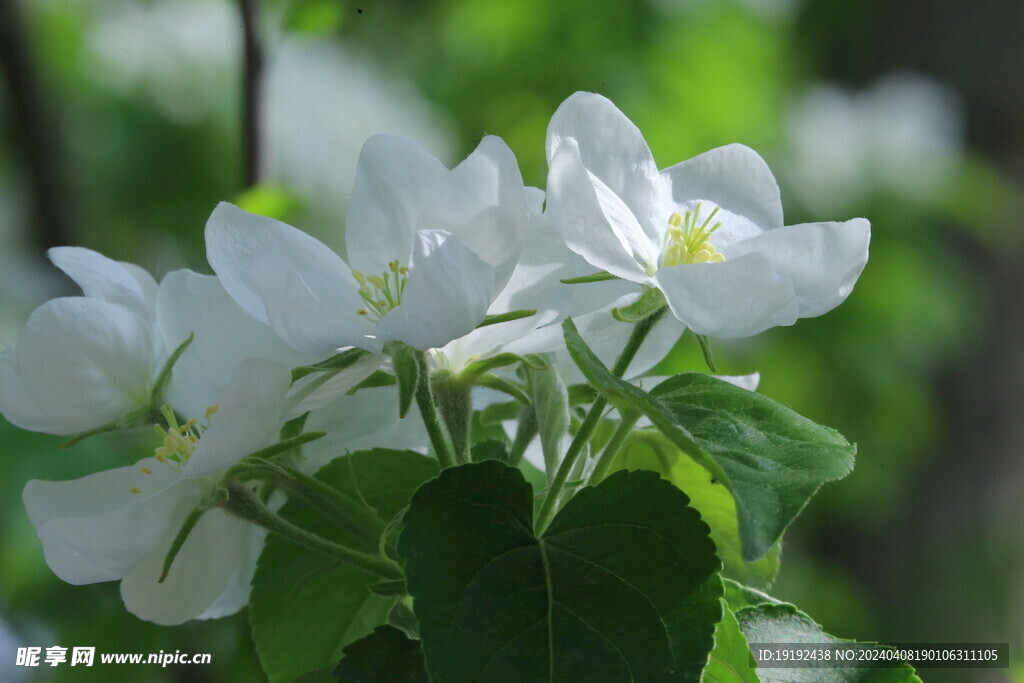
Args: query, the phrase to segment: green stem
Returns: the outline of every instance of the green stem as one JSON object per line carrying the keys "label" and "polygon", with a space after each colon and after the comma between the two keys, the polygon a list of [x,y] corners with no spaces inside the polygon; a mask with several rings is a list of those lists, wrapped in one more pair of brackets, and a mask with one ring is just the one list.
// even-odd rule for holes
{"label": "green stem", "polygon": [[[537,517],[536,529],[539,535],[551,521],[556,511],[567,480],[575,465],[576,461],[592,435],[607,404],[607,399],[603,396],[598,396],[594,401],[583,423],[573,439],[561,463],[549,488]],[[625,347],[617,359],[611,371],[617,377],[622,377],[639,350],[643,342],[655,325],[664,315],[667,309],[663,307],[637,323]]]}
{"label": "green stem", "polygon": [[535,410],[532,406],[525,406],[520,412],[516,435],[509,452],[509,460],[508,464],[513,467],[517,468],[529,444],[538,433],[538,422]]}
{"label": "green stem", "polygon": [[319,480],[292,467],[277,462],[263,466],[255,462],[245,469],[239,471],[240,478],[245,479],[255,478],[268,479],[281,488],[300,498],[337,526],[373,544],[377,543],[386,525],[376,513],[340,491]]}
{"label": "green stem", "polygon": [[430,379],[429,367],[425,352],[418,352],[416,355],[418,371],[418,379],[415,392],[415,399],[432,446],[443,469],[457,465],[453,456],[452,451],[443,430],[439,419]]}
{"label": "green stem", "polygon": [[451,438],[455,460],[458,464],[464,464],[470,462],[470,452],[472,421],[472,407],[471,384],[464,381],[459,377],[450,377],[445,381],[436,383],[434,387],[436,394],[441,415]]}
{"label": "green stem", "polygon": [[234,485],[229,488],[230,498],[225,504],[225,509],[235,515],[260,526],[301,546],[375,573],[388,580],[396,580],[404,578],[400,567],[392,561],[382,557],[354,550],[309,532],[289,522],[268,509],[253,492],[243,485]]}
{"label": "green stem", "polygon": [[592,486],[601,482],[607,475],[617,454],[639,419],[640,412],[623,416],[618,426],[600,456],[587,484]]}

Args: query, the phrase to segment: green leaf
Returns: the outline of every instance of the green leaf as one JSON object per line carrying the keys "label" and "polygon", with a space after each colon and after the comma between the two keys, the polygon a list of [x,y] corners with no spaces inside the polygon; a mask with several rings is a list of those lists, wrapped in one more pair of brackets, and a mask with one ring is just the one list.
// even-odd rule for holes
{"label": "green leaf", "polygon": [[748,643],[733,613],[727,607],[723,612],[723,618],[716,627],[715,636],[715,646],[711,653],[708,665],[704,672],[702,683],[761,683],[755,668],[757,664],[752,664]]}
{"label": "green leaf", "polygon": [[420,364],[424,362],[419,352],[406,344],[398,343],[388,343],[385,350],[391,357],[393,361],[393,370],[398,382],[399,394],[399,417],[403,418],[407,415],[415,395],[421,373]]}
{"label": "green leaf", "polygon": [[552,369],[540,370],[524,367],[523,374],[526,379],[527,387],[535,414],[544,458],[546,471],[553,474],[557,469],[563,452],[562,445],[563,438],[568,432],[570,417],[569,398],[568,391],[559,373]]}
{"label": "green leaf", "polygon": [[532,530],[532,488],[519,472],[496,461],[450,468],[417,491],[404,518],[405,528],[398,543],[423,640],[422,646],[433,681],[495,680],[596,681],[643,680],[698,681],[713,644],[714,624],[721,620],[722,585],[708,530],[682,492],[649,472],[615,473],[595,487],[583,489],[565,505],[539,539]]}
{"label": "green leaf", "polygon": [[[343,647],[368,633],[387,618],[395,599],[371,594],[368,586],[380,582],[380,577],[338,562],[321,554],[303,549],[282,538],[269,536],[256,570],[250,603],[250,618],[255,645],[264,669],[272,681],[289,681],[305,673],[330,667],[337,661]],[[385,521],[392,519],[406,506],[416,488],[436,475],[439,469],[436,461],[414,452],[375,449],[357,452],[334,460],[317,473],[317,478],[370,507]],[[347,543],[363,551],[376,552],[377,548],[361,538],[343,532],[300,501],[289,500],[279,513],[290,522],[330,540]]]}
{"label": "green leaf", "polygon": [[729,579],[724,579],[725,591],[725,600],[730,609],[734,612],[745,607],[749,607],[764,604],[786,604],[754,588],[750,587]]}
{"label": "green leaf", "polygon": [[781,554],[780,544],[776,542],[764,557],[750,563],[743,559],[735,502],[731,493],[722,483],[715,481],[711,474],[659,433],[652,430],[634,432],[634,437],[616,460],[615,469],[648,469],[656,471],[686,493],[690,499],[690,505],[699,511],[702,519],[711,527],[711,536],[723,565],[722,576],[734,579],[743,584],[766,588],[770,586],[778,572]]}
{"label": "green leaf", "polygon": [[[820,626],[793,605],[781,603],[777,604],[764,604],[740,609],[736,613],[736,618],[743,633],[749,643],[840,643],[855,642],[836,638],[824,632]],[[884,683],[921,682],[911,666],[903,663],[891,668],[778,668],[761,666],[757,671],[762,683],[814,683],[825,680],[841,683]]]}
{"label": "green leaf", "polygon": [[501,462],[508,463],[509,456],[507,448],[505,443],[498,440],[488,439],[474,444],[471,448],[471,460],[474,462],[481,462],[487,460],[496,460]]}
{"label": "green leaf", "polygon": [[336,679],[344,683],[430,683],[419,642],[408,638],[401,630],[388,626],[380,626],[371,634],[351,644],[344,649],[344,657],[335,670]]}
{"label": "green leaf", "polygon": [[698,372],[678,375],[657,386],[650,394],[611,374],[583,341],[570,318],[562,323],[568,351],[590,383],[623,413],[640,410],[666,437],[711,473],[713,478],[730,489],[736,504],[744,560],[753,561],[765,555],[822,484],[845,476],[852,468],[856,449],[834,430],[821,426],[768,398]]}
{"label": "green leaf", "polygon": [[307,366],[300,366],[292,369],[292,381],[294,382],[307,375],[319,372],[339,372],[353,365],[370,353],[362,349],[352,348],[341,352],[329,358]]}
{"label": "green leaf", "polygon": [[634,302],[626,306],[612,310],[613,317],[621,322],[630,323],[638,322],[648,317],[663,308],[666,304],[664,296],[659,289],[652,287],[647,287]]}
{"label": "green leaf", "polygon": [[817,424],[789,408],[762,395],[700,373],[687,373],[669,379],[650,392],[710,455],[725,475],[723,483],[730,488],[736,501],[744,558],[749,561],[764,556],[823,483],[844,477],[852,470],[856,448],[834,430]]}

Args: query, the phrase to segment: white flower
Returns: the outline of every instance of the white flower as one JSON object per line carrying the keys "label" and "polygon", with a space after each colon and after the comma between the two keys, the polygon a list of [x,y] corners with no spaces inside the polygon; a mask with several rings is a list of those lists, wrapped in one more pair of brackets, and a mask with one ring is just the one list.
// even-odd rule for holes
{"label": "white flower", "polygon": [[421,350],[439,347],[472,331],[483,319],[489,307],[507,283],[516,264],[527,219],[526,195],[514,155],[500,139],[487,136],[467,159],[450,171],[416,144],[402,138],[378,135],[367,142],[361,154],[347,218],[346,241],[349,265],[319,241],[278,221],[250,214],[222,203],[207,222],[207,257],[228,293],[251,315],[267,324],[295,350],[326,353],[349,345],[377,352],[384,341],[399,340]]}
{"label": "white flower", "polygon": [[[322,355],[298,352],[287,345],[265,324],[249,316],[227,293],[216,277],[180,270],[169,273],[160,284],[156,305],[156,326],[166,349],[175,349],[192,335],[193,339],[174,366],[163,400],[181,414],[190,415],[201,414],[206,406],[217,402],[242,361],[251,358],[263,358],[276,361],[292,368],[322,360]],[[313,373],[298,380],[289,391],[289,417],[297,416],[346,392],[380,367],[382,358],[369,356],[339,373]]]}
{"label": "white flower", "polygon": [[793,324],[798,318],[818,316],[832,309],[847,297],[866,262],[870,227],[866,220],[784,226],[778,185],[763,160],[749,148],[738,144],[718,148],[659,172],[641,132],[606,98],[590,93],[578,93],[565,100],[553,117],[547,133],[548,174],[548,213],[570,247],[596,267],[633,282],[661,289],[674,315],[698,334],[727,338],[750,336],[774,326]]}
{"label": "white flower", "polygon": [[265,359],[250,359],[239,365],[217,409],[193,417],[200,422],[178,425],[171,413],[164,448],[132,466],[98,473],[71,482],[30,481],[25,487],[24,498],[28,514],[42,542],[47,563],[57,576],[74,585],[121,579],[121,593],[127,609],[141,618],[161,624],[177,624],[195,618],[213,618],[235,612],[247,603],[249,585],[265,532],[214,507],[202,515],[178,553],[164,582],[158,582],[167,553],[186,519],[217,486],[222,472],[245,456],[273,442],[283,422],[286,392],[291,381],[288,368]]}
{"label": "white flower", "polygon": [[153,382],[167,354],[153,331],[153,313],[157,284],[147,272],[132,264],[116,262],[86,248],[60,247],[49,250],[49,258],[82,288],[84,296],[56,298],[34,310],[21,332],[17,345],[0,349],[0,411],[11,422],[25,429],[56,434],[69,434],[87,431],[116,421],[148,404]]}

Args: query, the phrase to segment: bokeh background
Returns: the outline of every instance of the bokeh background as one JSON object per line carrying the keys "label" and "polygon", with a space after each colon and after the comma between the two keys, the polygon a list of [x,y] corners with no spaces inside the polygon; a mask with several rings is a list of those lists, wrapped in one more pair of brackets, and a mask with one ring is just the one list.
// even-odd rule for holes
{"label": "bokeh background", "polygon": [[[743,142],[762,152],[781,182],[788,223],[867,216],[873,225],[870,263],[848,302],[829,315],[716,348],[720,370],[733,374],[760,371],[764,393],[847,435],[861,448],[854,474],[823,489],[785,537],[782,570],[772,592],[799,605],[837,636],[902,642],[1009,642],[1017,664],[1008,671],[924,671],[925,681],[1024,681],[1024,469],[1020,444],[1024,433],[1024,273],[1021,183],[1024,165],[1024,7],[1018,0],[860,0],[625,0],[600,3],[572,0],[261,0],[257,6],[262,63],[258,158],[248,160],[244,140],[242,3],[229,0],[0,0],[0,343],[12,343],[33,307],[72,288],[44,259],[45,248],[60,244],[83,245],[162,273],[185,265],[206,272],[201,229],[217,201],[227,199],[286,220],[341,248],[346,200],[362,141],[380,131],[408,135],[451,164],[465,156],[484,133],[501,135],[517,154],[527,183],[544,187],[543,130],[559,102],[578,89],[606,94],[640,126],[662,168],[723,143]],[[124,680],[259,680],[244,616],[168,629],[141,622],[123,611],[115,583],[72,588],[49,573],[19,497],[27,479],[68,479],[139,458],[132,436],[100,437],[64,451],[55,438],[21,432],[0,419],[0,680],[106,680],[112,668],[13,669],[17,645],[93,645],[105,652],[210,651],[212,667],[118,668]],[[679,371],[700,368],[698,350],[685,338],[660,369]]]}

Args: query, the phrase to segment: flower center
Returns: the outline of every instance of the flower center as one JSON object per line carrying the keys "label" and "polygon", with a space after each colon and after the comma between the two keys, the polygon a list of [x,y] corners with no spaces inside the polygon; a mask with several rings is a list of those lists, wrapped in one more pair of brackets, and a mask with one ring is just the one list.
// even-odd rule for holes
{"label": "flower center", "polygon": [[719,263],[725,260],[724,255],[716,250],[709,237],[721,226],[721,222],[711,223],[720,209],[716,206],[698,228],[697,224],[702,204],[698,203],[693,211],[686,210],[684,214],[673,212],[668,221],[669,227],[665,234],[661,260],[661,267],[684,264],[707,263]]}
{"label": "flower center", "polygon": [[[165,404],[159,409],[167,425],[167,430],[158,424],[154,426],[155,431],[163,440],[163,445],[155,449],[154,454],[155,459],[178,472],[187,464],[193,453],[200,438],[208,427],[200,424],[196,419],[189,419],[180,426],[171,406]],[[207,407],[204,420],[209,421],[210,417],[218,411],[218,405]],[[141,467],[140,471],[144,474],[152,474],[152,470],[148,467]],[[142,489],[138,487],[133,487],[129,490],[134,494],[142,493]]]}
{"label": "flower center", "polygon": [[376,323],[388,312],[402,303],[402,296],[408,280],[408,267],[401,266],[397,259],[388,263],[388,272],[384,272],[380,276],[374,275],[367,276],[358,270],[353,270],[352,274],[360,286],[358,293],[367,305],[357,311],[358,315],[365,317]]}

